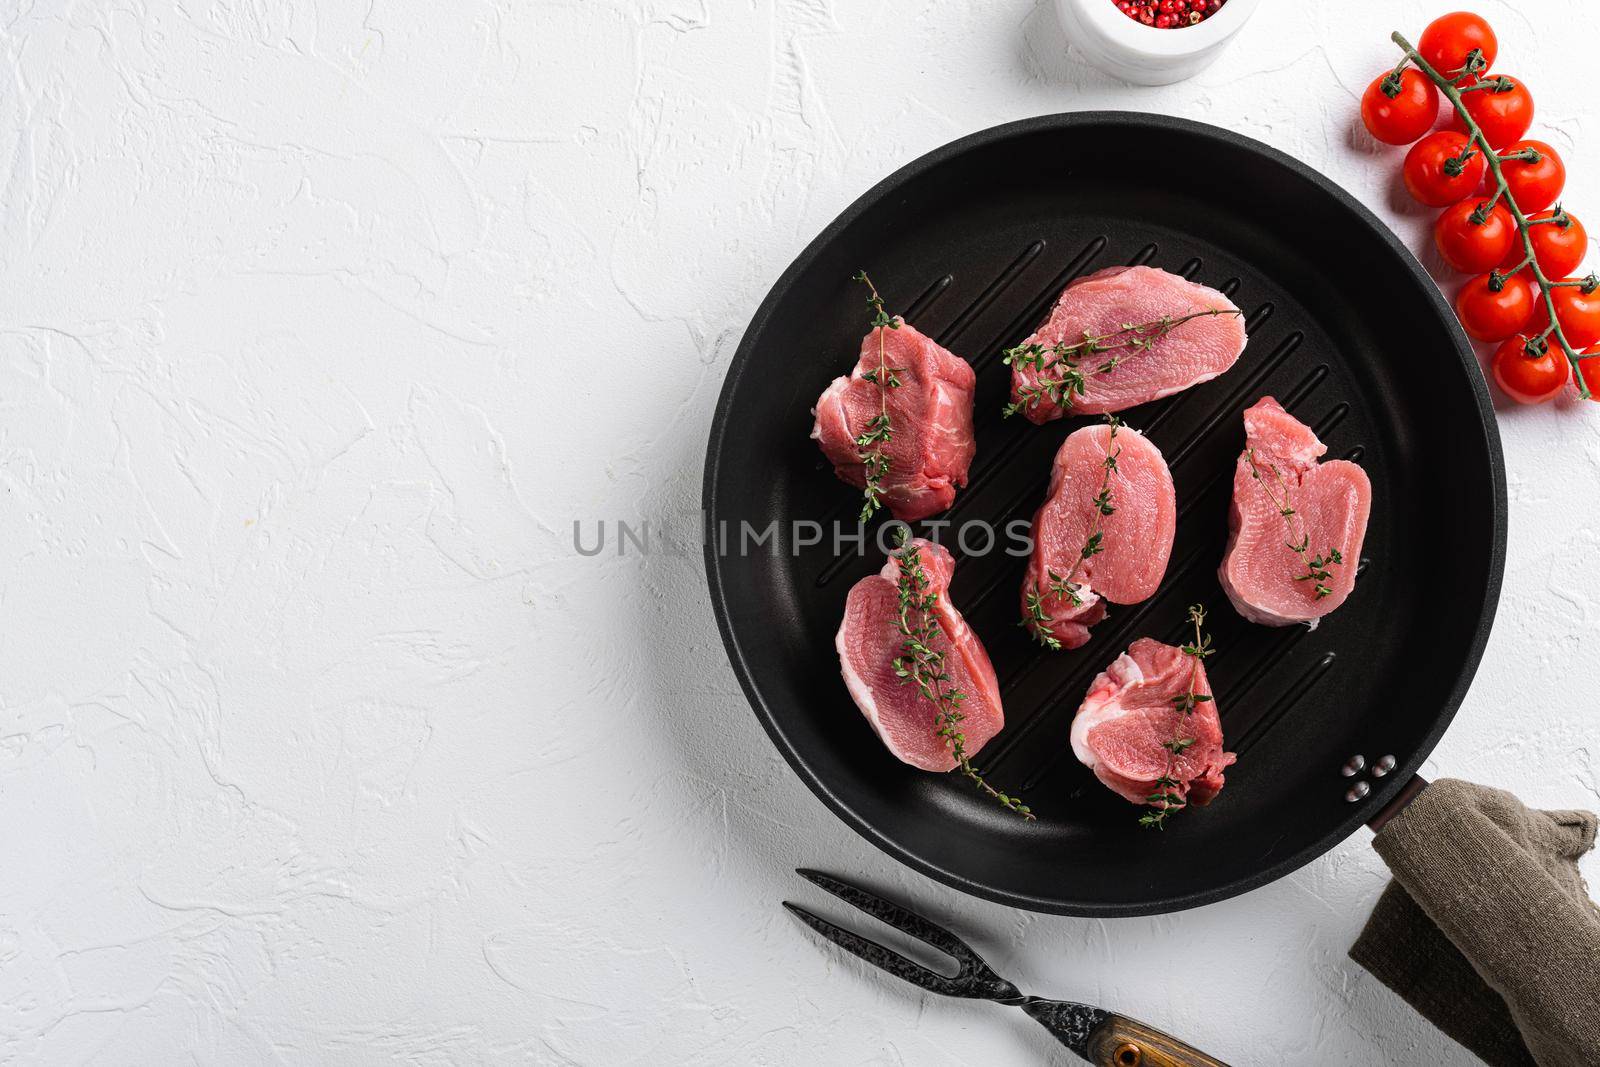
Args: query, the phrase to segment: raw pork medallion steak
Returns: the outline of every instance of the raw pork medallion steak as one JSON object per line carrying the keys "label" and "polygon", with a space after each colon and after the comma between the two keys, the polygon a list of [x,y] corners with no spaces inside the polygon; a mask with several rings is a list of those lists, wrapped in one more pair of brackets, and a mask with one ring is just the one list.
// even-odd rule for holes
{"label": "raw pork medallion steak", "polygon": [[[1236,760],[1235,754],[1225,751],[1215,700],[1199,700],[1186,716],[1179,706],[1192,690],[1197,697],[1211,696],[1202,661],[1176,647],[1141,637],[1094,679],[1073,721],[1069,738],[1075,755],[1105,785],[1134,804],[1149,804],[1151,795],[1161,792],[1159,779],[1171,778],[1164,791],[1199,806],[1213,799],[1224,785],[1224,770]],[[1174,740],[1189,739],[1188,745],[1176,746]],[[1182,747],[1175,756],[1170,748]]]}
{"label": "raw pork medallion steak", "polygon": [[938,733],[938,706],[896,671],[895,660],[903,655],[905,636],[899,628],[901,557],[913,548],[936,601],[934,611],[937,633],[930,645],[943,655],[949,689],[965,694],[959,706],[964,717],[960,725],[966,756],[975,755],[1004,725],[998,682],[985,648],[949,599],[947,589],[956,562],[947,549],[924,539],[912,538],[890,558],[880,573],[863,578],[850,590],[836,642],[842,673],[851,696],[889,750],[900,760],[926,771],[947,772],[957,767],[949,742]]}
{"label": "raw pork medallion steak", "polygon": [[1139,432],[1116,423],[1079,429],[1067,437],[1056,455],[1047,498],[1035,517],[1032,531],[1034,547],[1021,590],[1024,621],[1033,637],[1050,647],[1078,648],[1089,640],[1090,627],[1107,616],[1106,603],[1131,604],[1152,597],[1161,583],[1172,551],[1176,514],[1174,484],[1161,451]]}
{"label": "raw pork medallion steak", "polygon": [[[893,434],[880,445],[889,466],[880,480],[882,500],[896,519],[913,522],[951,507],[957,488],[965,485],[975,450],[973,423],[974,372],[970,365],[898,318],[896,327],[876,327],[863,339],[859,360],[851,375],[835,379],[817,400],[813,434],[841,480],[862,489],[868,484],[860,438],[875,418],[887,411]],[[882,386],[872,378],[882,364],[891,368],[897,386]]]}
{"label": "raw pork medallion steak", "polygon": [[1046,321],[1007,356],[1012,368],[1012,405],[1038,425],[1067,414],[1099,414],[1123,410],[1185,389],[1220,375],[1234,365],[1247,344],[1243,315],[1223,293],[1154,267],[1112,267],[1072,282],[1063,291]]}
{"label": "raw pork medallion steak", "polygon": [[1353,590],[1371,505],[1371,484],[1363,468],[1347,460],[1318,461],[1327,449],[1310,428],[1293,417],[1273,397],[1265,397],[1244,413],[1246,447],[1236,463],[1228,545],[1219,572],[1220,583],[1238,612],[1250,621],[1275,627],[1304,622],[1314,627],[1319,619],[1341,605]]}

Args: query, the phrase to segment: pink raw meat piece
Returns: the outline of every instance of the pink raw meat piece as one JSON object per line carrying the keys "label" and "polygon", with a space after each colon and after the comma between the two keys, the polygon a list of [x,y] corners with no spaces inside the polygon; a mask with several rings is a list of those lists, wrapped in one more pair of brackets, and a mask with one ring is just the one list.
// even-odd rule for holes
{"label": "pink raw meat piece", "polygon": [[[1275,626],[1315,622],[1340,606],[1353,590],[1371,507],[1371,482],[1361,467],[1344,459],[1318,463],[1327,446],[1269,395],[1244,412],[1246,447],[1236,463],[1228,545],[1218,574],[1223,588],[1240,615],[1253,622]],[[1325,578],[1305,577],[1319,559]],[[1304,553],[1293,550],[1296,543],[1305,545]]]}
{"label": "pink raw meat piece", "polygon": [[[1142,637],[1095,678],[1073,721],[1069,738],[1075,755],[1103,784],[1134,804],[1150,804],[1149,796],[1161,791],[1157,780],[1170,774],[1178,783],[1164,788],[1198,806],[1208,803],[1223,789],[1225,769],[1236,761],[1236,754],[1224,750],[1222,732],[1215,700],[1198,702],[1186,717],[1173,700],[1187,696],[1192,680],[1196,696],[1211,696],[1202,660],[1184,654],[1180,648]],[[1175,758],[1166,746],[1178,738],[1193,739]]]}
{"label": "pink raw meat piece", "polygon": [[[1089,641],[1090,627],[1106,617],[1106,602],[1129,605],[1151,597],[1159,587],[1171,554],[1176,521],[1175,493],[1171,474],[1159,449],[1139,432],[1120,425],[1113,444],[1109,425],[1083,427],[1068,436],[1056,454],[1048,496],[1033,520],[1034,549],[1021,588],[1023,617],[1036,637],[1046,631],[1066,648],[1077,648]],[[1118,449],[1116,465],[1107,485],[1113,512],[1099,517],[1100,551],[1077,565],[1093,525],[1108,447]],[[1073,587],[1079,603],[1060,589]],[[1035,596],[1043,620],[1034,613]]]}
{"label": "pink raw meat piece", "polygon": [[[1086,334],[1096,337],[1112,335],[1126,327],[1213,308],[1222,313],[1203,316],[1174,326],[1169,333],[1141,349],[1121,349],[1085,358],[1078,367],[1085,376],[1084,394],[1070,397],[1072,414],[1099,414],[1119,411],[1181,391],[1219,375],[1233,366],[1246,346],[1246,331],[1240,310],[1222,293],[1155,267],[1111,267],[1074,281],[1064,289],[1046,321],[1021,345],[1050,345],[1081,342]],[[1023,389],[1041,384],[1039,368],[1014,362],[1012,369],[1012,399],[1027,418],[1039,425],[1069,413],[1046,396],[1034,403],[1023,402]],[[1110,372],[1097,369],[1111,356],[1119,356],[1119,364]]]}
{"label": "pink raw meat piece", "polygon": [[890,558],[880,573],[861,579],[850,591],[835,643],[843,676],[851,696],[891,753],[902,761],[926,771],[945,772],[957,767],[949,742],[937,734],[937,706],[914,684],[897,675],[893,661],[904,654],[904,637],[898,629],[900,555],[914,549],[937,600],[933,614],[940,634],[931,647],[943,654],[949,687],[966,695],[960,706],[964,718],[961,724],[966,755],[973,756],[1005,725],[996,673],[981,642],[949,600],[947,589],[956,562],[947,549],[925,539],[912,538]]}
{"label": "pink raw meat piece", "polygon": [[[836,378],[821,395],[814,409],[815,420],[812,434],[842,480],[861,489],[867,483],[857,439],[880,412],[886,396],[893,437],[884,447],[890,467],[882,482],[884,503],[894,517],[909,523],[950,508],[958,488],[965,485],[976,447],[973,426],[974,371],[969,364],[898,318],[898,328],[878,327],[864,337],[858,362],[850,376]],[[883,358],[901,384],[884,390],[864,376],[880,366],[880,341]]]}

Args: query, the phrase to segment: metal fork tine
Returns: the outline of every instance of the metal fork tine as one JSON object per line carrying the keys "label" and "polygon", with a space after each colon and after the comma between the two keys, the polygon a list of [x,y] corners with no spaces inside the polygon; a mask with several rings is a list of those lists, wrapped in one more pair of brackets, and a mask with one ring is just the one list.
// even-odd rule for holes
{"label": "metal fork tine", "polygon": [[1015,986],[997,974],[969,945],[947,930],[910,911],[867,890],[818,871],[801,868],[796,872],[822,889],[872,917],[954,958],[960,966],[954,978],[947,978],[885,947],[830,923],[787,901],[783,905],[823,936],[865,960],[923,988],[949,996],[1005,1000],[1021,996]]}
{"label": "metal fork tine", "polygon": [[948,954],[962,964],[964,972],[969,961],[985,966],[972,949],[952,933],[905,909],[866,890],[829,875],[810,869],[798,869],[797,873],[809,881],[868,915],[889,925]]}
{"label": "metal fork tine", "polygon": [[823,937],[861,959],[921,988],[947,996],[963,996],[963,988],[956,980],[945,977],[877,943],[840,927],[793,903],[786,901],[782,905]]}
{"label": "metal fork tine", "polygon": [[811,869],[798,869],[797,873],[819,887],[843,900],[864,913],[946,953],[960,963],[962,975],[975,970],[993,973],[973,949],[953,934],[918,915],[875,894],[837,878]]}

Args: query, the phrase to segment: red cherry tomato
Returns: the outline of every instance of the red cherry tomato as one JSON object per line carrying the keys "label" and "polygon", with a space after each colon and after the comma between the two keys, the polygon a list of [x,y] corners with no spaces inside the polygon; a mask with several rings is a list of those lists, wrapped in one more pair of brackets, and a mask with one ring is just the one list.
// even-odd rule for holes
{"label": "red cherry tomato", "polygon": [[1570,378],[1570,365],[1565,355],[1559,348],[1540,341],[1534,344],[1535,355],[1528,351],[1529,339],[1520,333],[1502,342],[1492,356],[1491,367],[1495,381],[1508,396],[1522,404],[1535,404],[1550,400],[1560,392]]}
{"label": "red cherry tomato", "polygon": [[[1548,278],[1562,278],[1574,273],[1582,265],[1588,250],[1588,238],[1582,223],[1571,212],[1564,212],[1566,224],[1541,221],[1554,218],[1554,211],[1546,210],[1530,216],[1530,222],[1540,223],[1530,227],[1529,234],[1539,266]],[[1527,254],[1520,240],[1515,242],[1500,269],[1508,272],[1522,263]]]}
{"label": "red cherry tomato", "polygon": [[1435,243],[1442,257],[1454,270],[1471,274],[1489,271],[1504,262],[1518,236],[1516,224],[1508,209],[1501,202],[1484,212],[1487,201],[1470,197],[1449,207],[1439,216],[1434,229]]}
{"label": "red cherry tomato", "polygon": [[[1503,92],[1491,87],[1463,92],[1464,106],[1483,132],[1492,148],[1499,150],[1524,136],[1532,124],[1534,113],[1534,100],[1524,85],[1516,78],[1505,78],[1511,87]],[[1455,115],[1451,128],[1464,132],[1466,128],[1460,116]]]}
{"label": "red cherry tomato", "polygon": [[1556,202],[1564,186],[1566,175],[1566,169],[1560,157],[1551,146],[1541,141],[1533,140],[1519,140],[1509,145],[1503,155],[1530,150],[1539,157],[1537,161],[1510,159],[1502,160],[1502,173],[1519,208],[1526,214],[1543,210]]}
{"label": "red cherry tomato", "polygon": [[1589,390],[1591,400],[1600,401],[1600,347],[1592,347],[1581,353],[1577,368],[1577,374]]}
{"label": "red cherry tomato", "polygon": [[1434,84],[1417,70],[1408,68],[1400,74],[1398,94],[1391,98],[1384,90],[1384,83],[1390,80],[1391,74],[1382,75],[1373,81],[1363,95],[1361,109],[1363,121],[1369,132],[1380,141],[1393,145],[1407,144],[1418,139],[1433,126],[1438,116],[1439,96]]}
{"label": "red cherry tomato", "polygon": [[1487,70],[1497,57],[1497,39],[1489,24],[1478,15],[1468,12],[1454,12],[1437,18],[1424,29],[1418,41],[1418,52],[1438,72],[1448,77],[1453,76],[1465,66],[1469,52],[1475,49],[1481,52],[1485,63],[1480,70]]}
{"label": "red cherry tomato", "polygon": [[[1586,348],[1600,343],[1600,288],[1587,294],[1581,286],[1561,286],[1552,289],[1550,294],[1562,332],[1568,343],[1575,349]],[[1549,313],[1542,298],[1538,303],[1535,320],[1540,331],[1549,326]],[[1580,282],[1585,279],[1570,278],[1566,281]]]}
{"label": "red cherry tomato", "polygon": [[1403,165],[1402,176],[1407,189],[1416,200],[1429,206],[1442,207],[1472,195],[1483,180],[1487,165],[1481,151],[1475,149],[1463,163],[1459,158],[1468,146],[1468,138],[1462,133],[1446,130],[1432,133],[1418,141],[1408,152]]}
{"label": "red cherry tomato", "polygon": [[1490,275],[1482,274],[1468,281],[1459,292],[1456,301],[1457,314],[1464,330],[1472,337],[1480,341],[1499,342],[1517,333],[1527,326],[1534,313],[1534,287],[1520,277],[1505,278],[1498,292],[1490,284]]}

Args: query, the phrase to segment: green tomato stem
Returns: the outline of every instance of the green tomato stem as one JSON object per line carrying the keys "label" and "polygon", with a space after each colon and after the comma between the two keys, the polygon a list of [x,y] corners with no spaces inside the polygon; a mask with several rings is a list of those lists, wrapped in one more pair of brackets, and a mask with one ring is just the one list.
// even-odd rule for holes
{"label": "green tomato stem", "polygon": [[1503,201],[1513,217],[1519,232],[1530,268],[1541,292],[1551,326],[1546,333],[1554,336],[1569,362],[1580,396],[1591,400],[1591,393],[1579,370],[1580,355],[1567,340],[1558,319],[1552,293],[1558,285],[1580,285],[1584,283],[1554,282],[1545,275],[1537,260],[1531,237],[1530,222],[1517,203],[1502,172],[1501,158],[1489,143],[1481,128],[1465,107],[1461,89],[1431,66],[1402,34],[1397,31],[1391,34],[1391,40],[1404,51],[1406,59],[1430,79],[1451,103],[1468,132],[1469,141],[1480,145],[1496,186],[1495,199]]}

